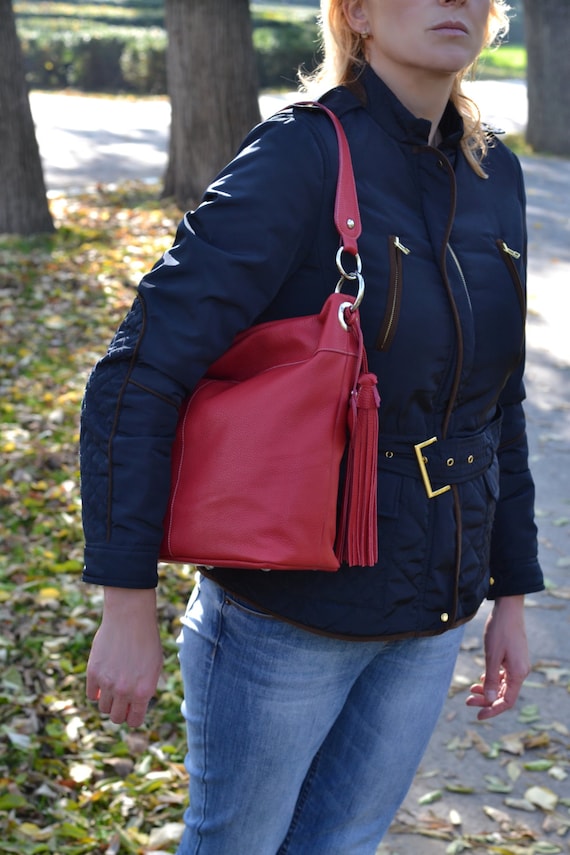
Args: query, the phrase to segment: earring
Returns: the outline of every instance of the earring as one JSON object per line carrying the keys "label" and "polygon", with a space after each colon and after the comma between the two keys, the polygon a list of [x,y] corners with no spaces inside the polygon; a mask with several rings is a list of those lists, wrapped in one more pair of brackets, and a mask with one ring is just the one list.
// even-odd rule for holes
{"label": "earring", "polygon": [[365,40],[371,37],[369,36],[371,35],[369,31],[366,31],[359,34],[363,40]]}

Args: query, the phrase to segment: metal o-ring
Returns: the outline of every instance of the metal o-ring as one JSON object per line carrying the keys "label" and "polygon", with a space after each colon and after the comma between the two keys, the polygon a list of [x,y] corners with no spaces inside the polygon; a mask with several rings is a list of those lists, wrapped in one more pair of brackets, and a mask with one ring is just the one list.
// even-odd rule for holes
{"label": "metal o-ring", "polygon": [[345,250],[344,246],[340,246],[337,252],[336,259],[336,265],[339,272],[344,279],[355,280],[362,270],[362,262],[359,253],[351,254],[354,260],[356,268],[353,272],[346,271],[343,264],[342,257]]}
{"label": "metal o-ring", "polygon": [[[357,272],[352,278],[352,280],[357,280],[358,284],[358,291],[356,297],[351,305],[351,311],[354,312],[360,305],[363,299],[365,288],[364,278],[361,273]],[[344,277],[339,280],[335,289],[335,293],[341,293],[346,277]]]}

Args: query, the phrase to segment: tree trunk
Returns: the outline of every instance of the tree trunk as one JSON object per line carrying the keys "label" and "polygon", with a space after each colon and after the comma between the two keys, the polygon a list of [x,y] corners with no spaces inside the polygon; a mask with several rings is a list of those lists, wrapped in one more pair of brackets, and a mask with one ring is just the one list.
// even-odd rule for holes
{"label": "tree trunk", "polygon": [[0,0],[0,182],[2,189],[0,196],[0,233],[20,234],[25,235],[52,232],[54,228],[46,197],[46,192],[41,162],[30,105],[20,44],[17,34],[11,0]]}
{"label": "tree trunk", "polygon": [[529,112],[527,132],[527,141],[537,151],[561,155],[570,155],[570,89],[568,85],[570,74],[570,0],[525,0],[525,26],[528,61],[527,79]]}
{"label": "tree trunk", "polygon": [[257,77],[248,0],[166,0],[166,25],[168,36],[167,74],[172,113],[168,164],[165,179],[163,195],[173,197],[181,208],[188,208],[196,203],[213,177],[234,155],[245,134],[260,120]]}

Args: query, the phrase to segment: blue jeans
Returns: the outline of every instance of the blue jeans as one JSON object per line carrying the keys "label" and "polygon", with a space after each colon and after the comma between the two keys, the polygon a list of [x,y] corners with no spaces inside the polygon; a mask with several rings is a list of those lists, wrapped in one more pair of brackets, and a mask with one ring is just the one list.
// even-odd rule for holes
{"label": "blue jeans", "polygon": [[224,592],[218,585],[202,577],[188,604],[179,640],[181,665],[185,688],[183,709],[188,731],[187,769],[190,777],[190,806],[185,813],[186,828],[177,855],[372,855],[407,793],[446,698],[462,636],[462,627],[439,636],[390,642],[346,641],[319,636],[261,613]]}

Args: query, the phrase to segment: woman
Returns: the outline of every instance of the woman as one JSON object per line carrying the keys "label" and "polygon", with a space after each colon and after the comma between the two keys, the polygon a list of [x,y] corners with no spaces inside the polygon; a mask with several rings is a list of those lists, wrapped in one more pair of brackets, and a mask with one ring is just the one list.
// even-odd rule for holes
{"label": "woman", "polygon": [[[203,568],[183,621],[179,652],[185,686],[190,802],[178,855],[285,855],[372,855],[406,794],[446,697],[464,626],[487,596],[495,602],[485,630],[486,670],[466,701],[486,720],[512,707],[530,667],[523,618],[523,595],[541,590],[522,400],[526,236],[523,181],[516,157],[481,128],[476,108],[461,92],[461,79],[480,53],[508,24],[505,0],[322,0],[325,59],[316,81],[329,90],[322,99],[341,119],[351,146],[363,225],[359,246],[368,286],[361,314],[370,367],[378,376],[382,400],[379,457],[379,565],[341,568],[338,573],[261,571]],[[174,246],[142,281],[137,301],[89,382],[85,397],[82,444],[86,554],[85,580],[106,586],[104,613],[88,665],[87,693],[113,721],[140,726],[162,665],[155,611],[156,565],[168,492],[168,460],[180,402],[237,333],[254,322],[318,312],[335,281],[336,233],[331,219],[337,168],[336,140],[326,115],[294,107],[253,129],[238,155],[206,192],[203,204],[183,220]],[[423,483],[413,446],[425,448],[427,481]]]}

